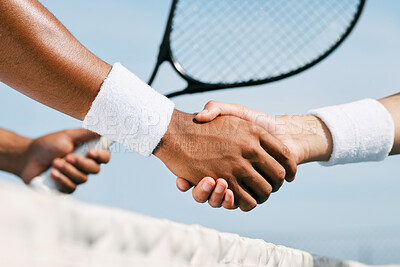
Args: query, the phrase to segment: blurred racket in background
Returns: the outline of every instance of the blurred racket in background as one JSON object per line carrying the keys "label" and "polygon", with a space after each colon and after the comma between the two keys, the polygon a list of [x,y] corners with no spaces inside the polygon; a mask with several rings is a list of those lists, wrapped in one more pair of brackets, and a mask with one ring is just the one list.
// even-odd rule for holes
{"label": "blurred racket in background", "polygon": [[327,1],[311,0],[173,0],[171,9],[166,29],[155,68],[148,83],[152,85],[161,64],[168,61],[182,78],[186,80],[188,84],[185,89],[173,92],[167,95],[169,97],[198,92],[262,84],[282,79],[299,73],[315,65],[331,54],[346,38],[354,28],[361,14],[366,0],[331,0]]}

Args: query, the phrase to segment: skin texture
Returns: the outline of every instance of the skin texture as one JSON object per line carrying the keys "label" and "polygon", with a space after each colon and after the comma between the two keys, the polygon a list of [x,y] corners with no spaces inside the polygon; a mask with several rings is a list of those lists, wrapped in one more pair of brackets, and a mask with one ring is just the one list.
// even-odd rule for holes
{"label": "skin texture", "polygon": [[186,177],[191,184],[198,184],[204,176],[217,177],[224,177],[229,187],[235,195],[236,204],[244,211],[248,211],[252,209],[259,203],[265,202],[271,193],[278,190],[285,179],[292,180],[296,172],[296,164],[287,147],[276,138],[261,128],[251,123],[233,116],[221,116],[211,122],[203,124],[196,122],[193,115],[175,111],[167,132],[154,154],[161,159],[170,170],[178,176]]}
{"label": "skin texture", "polygon": [[88,178],[88,174],[97,174],[100,170],[100,164],[109,162],[110,158],[110,152],[106,150],[90,150],[86,158],[71,153],[81,143],[98,138],[99,136],[87,130],[81,129],[67,130],[54,133],[34,139],[25,138],[7,130],[0,129],[0,169],[14,174],[18,176],[27,184],[35,177],[52,167],[51,176],[56,183],[66,193],[72,193],[78,185],[86,182]]}
{"label": "skin texture", "polygon": [[[94,55],[75,39],[72,35],[53,15],[36,0],[1,0],[0,8],[0,80],[22,93],[46,105],[78,119],[83,120],[100,89],[101,85],[112,67]],[[232,117],[224,116],[210,123],[202,124],[195,123],[192,115],[175,111],[169,128],[155,153],[175,175],[186,176],[192,184],[196,184],[205,176],[224,177],[229,187],[236,195],[235,202],[246,212],[267,199],[272,191],[276,191],[285,179],[293,179],[297,167],[289,150],[277,139],[264,131],[259,127],[250,127],[251,123]],[[61,165],[66,163],[58,160],[52,165]],[[223,127],[228,124],[228,131]],[[223,149],[213,149],[219,146]],[[206,149],[211,145],[211,150]]]}
{"label": "skin texture", "polygon": [[111,67],[94,55],[75,39],[69,31],[46,9],[36,0],[1,0],[0,7],[0,80],[22,93],[46,105],[78,119],[82,120],[88,111]]}
{"label": "skin texture", "polygon": [[[293,154],[297,164],[301,164],[316,161],[328,161],[331,154],[333,146],[331,134],[325,124],[319,118],[312,116],[306,116],[292,115],[277,117],[261,112],[246,108],[240,105],[223,103],[214,101],[210,101],[205,107],[203,111],[196,116],[197,120],[203,122],[212,120],[221,115],[232,115],[252,122],[268,131],[288,147]],[[193,196],[196,201],[202,203],[208,201],[212,207],[223,207],[229,209],[233,209],[237,207],[230,202],[227,202],[226,197],[230,199],[233,197],[231,192],[227,190],[223,193],[219,191],[216,193],[217,184],[211,182],[210,178],[206,176],[193,190]],[[395,135],[394,144],[390,155],[400,154],[400,94],[396,94],[379,100],[391,114],[395,125]],[[176,182],[178,189],[183,192],[188,191],[191,187],[190,183],[182,177],[178,177]]]}

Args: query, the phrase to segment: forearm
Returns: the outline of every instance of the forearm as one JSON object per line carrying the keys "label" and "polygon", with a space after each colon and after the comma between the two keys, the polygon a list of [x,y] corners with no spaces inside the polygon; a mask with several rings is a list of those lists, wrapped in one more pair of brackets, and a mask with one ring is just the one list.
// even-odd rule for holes
{"label": "forearm", "polygon": [[400,154],[400,93],[393,95],[379,100],[380,103],[384,105],[391,115],[393,119],[395,128],[395,133],[394,144],[391,152],[390,155],[393,155]]}
{"label": "forearm", "polygon": [[0,6],[0,80],[22,93],[42,103],[69,115],[82,120],[89,109],[111,67],[94,55],[76,40],[72,35],[50,12],[35,0],[2,0]]}
{"label": "forearm", "polygon": [[19,175],[20,169],[23,159],[23,157],[32,140],[18,135],[12,132],[0,128],[0,170],[8,172]]}
{"label": "forearm", "polygon": [[[301,135],[301,139],[303,139],[302,146],[306,152],[304,154],[304,158],[303,162],[320,161],[324,161],[328,160],[332,152],[332,148],[335,144],[332,140],[331,132],[323,121],[314,116],[298,116],[297,121],[300,122],[305,130]],[[400,94],[394,95],[378,100],[386,109],[389,112],[394,124],[394,138],[393,146],[391,149],[390,155],[400,154]],[[371,125],[375,125],[375,121],[370,121]],[[307,125],[307,121],[313,123]],[[354,129],[354,131],[360,131],[360,129]],[[379,142],[382,140],[377,140],[375,141]],[[367,132],[362,134],[368,134]]]}

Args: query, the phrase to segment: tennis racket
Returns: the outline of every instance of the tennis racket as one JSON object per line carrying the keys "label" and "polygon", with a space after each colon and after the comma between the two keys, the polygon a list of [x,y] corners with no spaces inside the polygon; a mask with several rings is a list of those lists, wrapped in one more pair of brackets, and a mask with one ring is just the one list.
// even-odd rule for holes
{"label": "tennis racket", "polygon": [[[169,62],[180,76],[188,83],[186,88],[170,93],[168,97],[215,90],[263,84],[283,79],[302,72],[314,66],[327,57],[340,46],[354,28],[359,19],[366,1],[364,0],[221,0],[173,0],[166,28],[155,67],[148,84],[153,84],[160,66],[165,62]],[[57,192],[58,188],[50,176],[50,169],[41,175],[33,179],[30,185],[36,190],[46,192]],[[97,140],[82,144],[74,153],[85,157],[89,148],[108,149],[113,142],[103,137]]]}
{"label": "tennis racket", "polygon": [[169,93],[168,97],[207,91],[263,84],[283,79],[302,72],[316,65],[337,49],[349,35],[359,19],[365,4],[365,0],[330,0],[326,1],[316,0],[173,0],[168,22],[155,67],[148,84],[153,84],[161,64],[168,61],[175,70],[187,83],[187,87],[182,90]]}

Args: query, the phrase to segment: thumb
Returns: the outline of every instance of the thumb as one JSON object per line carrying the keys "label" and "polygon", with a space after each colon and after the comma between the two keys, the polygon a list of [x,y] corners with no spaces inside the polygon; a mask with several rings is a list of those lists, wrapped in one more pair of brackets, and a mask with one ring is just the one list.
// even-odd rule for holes
{"label": "thumb", "polygon": [[241,118],[242,119],[250,121],[253,121],[256,113],[255,111],[238,104],[232,104],[215,101],[209,101],[205,106],[202,112],[198,113],[195,119],[200,122],[207,122],[211,121],[220,115],[229,115]]}
{"label": "thumb", "polygon": [[84,129],[72,129],[70,130],[66,130],[66,133],[74,144],[75,145],[79,145],[85,142],[90,141],[94,139],[100,138],[100,135],[91,131]]}
{"label": "thumb", "polygon": [[202,111],[196,115],[195,119],[200,122],[208,122],[213,120],[220,115],[223,115],[221,110],[221,106],[225,103],[214,101],[209,101],[205,106],[203,110],[204,111]]}

